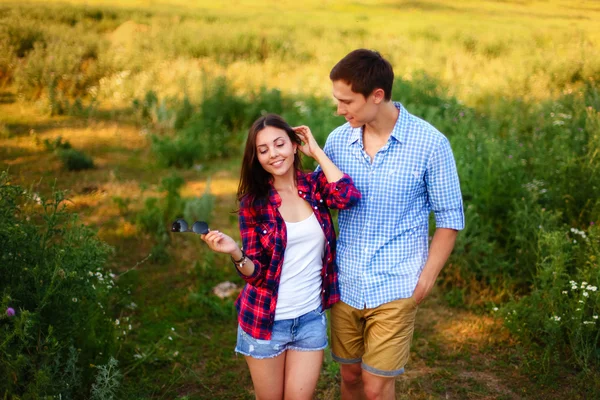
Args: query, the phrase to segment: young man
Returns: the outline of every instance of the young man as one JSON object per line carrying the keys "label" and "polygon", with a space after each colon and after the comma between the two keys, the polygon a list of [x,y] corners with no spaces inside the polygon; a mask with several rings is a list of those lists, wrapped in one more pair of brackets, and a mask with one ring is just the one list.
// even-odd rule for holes
{"label": "young man", "polygon": [[[431,125],[407,112],[402,105],[391,101],[394,74],[390,63],[375,51],[360,49],[350,53],[335,65],[330,74],[338,111],[348,122],[331,133],[324,148],[327,155],[338,167],[352,177],[363,198],[353,209],[340,211],[337,260],[341,299],[332,309],[331,316],[333,358],[341,364],[341,391],[343,399],[393,399],[395,395],[395,377],[403,372],[409,356],[417,307],[431,291],[439,273],[453,249],[458,230],[464,227],[463,205],[455,163],[448,139]],[[432,241],[428,243],[428,221],[431,210],[435,214],[436,229]]]}

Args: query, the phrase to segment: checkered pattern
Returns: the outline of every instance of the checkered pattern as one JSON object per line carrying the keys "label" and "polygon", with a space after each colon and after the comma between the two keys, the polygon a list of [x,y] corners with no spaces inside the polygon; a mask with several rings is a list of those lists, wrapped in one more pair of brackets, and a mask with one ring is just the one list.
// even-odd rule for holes
{"label": "checkered pattern", "polygon": [[[255,339],[271,340],[280,279],[287,239],[286,225],[278,210],[282,199],[272,185],[267,199],[254,199],[247,196],[241,200],[239,212],[239,224],[244,250],[248,258],[254,263],[255,269],[251,276],[240,275],[247,283],[237,300],[238,320],[240,328]],[[331,208],[345,209],[357,203],[361,196],[349,176],[345,175],[337,182],[328,183],[323,172],[303,173],[298,171],[297,176],[298,194],[312,207],[326,238],[321,275],[322,279],[322,309],[329,308],[340,299],[337,269],[334,264],[336,247],[335,233],[329,210]]]}
{"label": "checkered pattern", "polygon": [[340,211],[337,260],[342,301],[356,308],[373,308],[390,301],[411,296],[428,255],[428,226],[430,211],[434,212],[437,228],[450,228],[459,230],[464,228],[464,215],[459,181],[451,148],[447,138],[428,123],[412,115],[399,103],[393,103],[401,112],[387,143],[376,154],[372,163],[363,146],[362,128],[353,128],[347,123],[331,133],[324,148],[325,152],[340,169],[351,176],[362,197],[358,204],[352,208]]}

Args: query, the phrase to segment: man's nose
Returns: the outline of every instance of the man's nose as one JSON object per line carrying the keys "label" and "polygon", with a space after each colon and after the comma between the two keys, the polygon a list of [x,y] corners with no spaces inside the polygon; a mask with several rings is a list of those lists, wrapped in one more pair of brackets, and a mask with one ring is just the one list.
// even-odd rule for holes
{"label": "man's nose", "polygon": [[340,115],[344,115],[346,112],[345,108],[342,104],[338,104],[337,107],[337,114]]}

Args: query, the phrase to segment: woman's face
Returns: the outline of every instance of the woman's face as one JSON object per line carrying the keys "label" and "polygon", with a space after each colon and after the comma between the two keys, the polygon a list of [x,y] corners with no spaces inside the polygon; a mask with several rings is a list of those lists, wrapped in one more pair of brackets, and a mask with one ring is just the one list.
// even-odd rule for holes
{"label": "woman's face", "polygon": [[267,126],[259,132],[256,137],[256,152],[258,160],[262,167],[266,171],[274,177],[281,176],[293,171],[295,154],[297,150],[297,145],[291,141],[287,133],[283,130],[278,128]]}

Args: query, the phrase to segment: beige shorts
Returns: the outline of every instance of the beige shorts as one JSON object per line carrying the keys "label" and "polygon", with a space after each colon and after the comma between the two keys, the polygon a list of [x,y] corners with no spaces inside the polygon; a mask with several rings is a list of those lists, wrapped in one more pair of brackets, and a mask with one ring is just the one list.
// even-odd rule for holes
{"label": "beige shorts", "polygon": [[396,376],[404,372],[404,367],[409,358],[416,314],[418,307],[416,301],[411,297],[390,302],[371,309],[356,309],[340,301],[335,304],[331,311],[331,342],[333,359],[343,364],[352,364],[360,362],[363,369],[373,374],[386,377]]}

